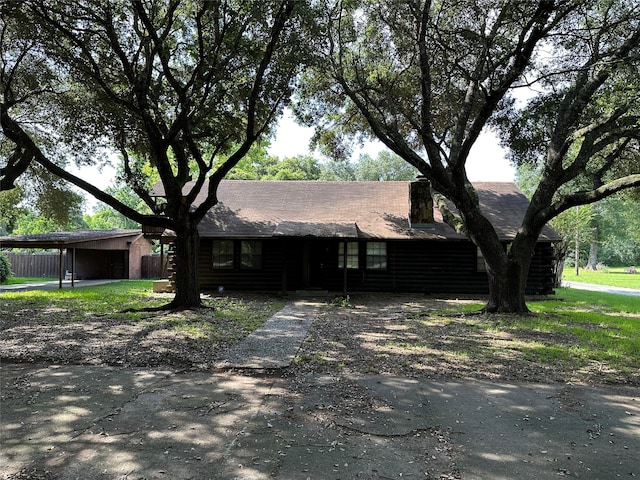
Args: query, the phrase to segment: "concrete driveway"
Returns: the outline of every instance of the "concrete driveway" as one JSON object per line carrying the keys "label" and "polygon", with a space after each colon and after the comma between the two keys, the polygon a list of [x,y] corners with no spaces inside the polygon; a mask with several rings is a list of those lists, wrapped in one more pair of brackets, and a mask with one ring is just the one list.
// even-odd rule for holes
{"label": "concrete driveway", "polygon": [[[19,284],[5,285],[0,285],[0,294],[4,292],[12,292],[38,290],[55,290],[60,288],[60,282],[57,280],[53,281],[48,281]],[[121,281],[123,279],[99,279],[97,280],[75,280],[73,287],[71,280],[62,280],[62,289],[77,288],[99,285]]]}
{"label": "concrete driveway", "polygon": [[[590,479],[629,478],[640,476],[640,392],[638,388],[498,383],[479,381],[439,381],[383,376],[367,376],[353,379],[316,375],[296,380],[263,372],[181,372],[89,366],[1,365],[1,433],[0,472],[4,478],[37,479],[340,479],[371,478],[552,479],[563,477]],[[337,384],[351,381],[350,394],[341,396]],[[304,381],[308,388],[298,389],[294,383]]]}
{"label": "concrete driveway", "polygon": [[561,286],[583,290],[594,291],[598,292],[634,296],[640,296],[640,290],[621,287],[615,287],[592,284],[577,282],[567,281],[563,281]]}

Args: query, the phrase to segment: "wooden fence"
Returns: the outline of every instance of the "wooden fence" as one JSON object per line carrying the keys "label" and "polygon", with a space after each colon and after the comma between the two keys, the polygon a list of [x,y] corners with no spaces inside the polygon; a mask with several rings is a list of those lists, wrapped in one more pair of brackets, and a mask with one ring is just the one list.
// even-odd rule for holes
{"label": "wooden fence", "polygon": [[[58,278],[60,257],[58,253],[20,253],[6,252],[5,254],[10,262],[11,270],[15,276],[24,277]],[[142,278],[150,279],[155,278],[161,278],[160,271],[160,255],[144,255],[142,259],[141,272]],[[67,265],[66,258],[66,252],[63,252],[63,265]],[[164,257],[165,262],[166,264],[166,257]]]}
{"label": "wooden fence", "polygon": [[154,254],[149,255],[145,255],[142,257],[141,274],[142,278],[151,279],[164,278],[166,275],[166,256],[162,256],[165,264],[165,274],[161,275],[160,271],[161,265],[160,261],[161,259],[160,255]]}
{"label": "wooden fence", "polygon": [[[29,253],[14,253],[10,252],[5,254],[9,261],[14,276],[25,277],[59,278],[59,266],[60,258],[58,253],[31,254]],[[66,253],[63,253],[63,265],[66,265]]]}

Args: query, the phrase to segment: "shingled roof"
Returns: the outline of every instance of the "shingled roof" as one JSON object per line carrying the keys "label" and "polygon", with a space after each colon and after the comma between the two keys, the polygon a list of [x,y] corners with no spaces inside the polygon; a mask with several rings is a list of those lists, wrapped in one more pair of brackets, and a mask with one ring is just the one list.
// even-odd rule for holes
{"label": "shingled roof", "polygon": [[[260,181],[226,180],[221,182],[218,192],[219,203],[204,217],[199,228],[201,238],[337,237],[341,238],[462,240],[466,238],[444,223],[439,209],[434,209],[435,224],[433,230],[411,229],[409,222],[409,182],[333,182],[311,181]],[[514,183],[500,182],[473,183],[478,192],[482,210],[495,227],[500,238],[505,241],[514,239],[529,202]],[[554,241],[560,239],[552,229],[545,228],[540,241]],[[155,194],[161,193],[156,189]]]}
{"label": "shingled roof", "polygon": [[56,248],[82,248],[102,241],[129,237],[136,238],[143,233],[139,230],[127,230],[114,229],[110,230],[81,230],[57,232],[38,234],[21,235],[0,237],[0,247],[15,248],[42,248],[47,249]]}

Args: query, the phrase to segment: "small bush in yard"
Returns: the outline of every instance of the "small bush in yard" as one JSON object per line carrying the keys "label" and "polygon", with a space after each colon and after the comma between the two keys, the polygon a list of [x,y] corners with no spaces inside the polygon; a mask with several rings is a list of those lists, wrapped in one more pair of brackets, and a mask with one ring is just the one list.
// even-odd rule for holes
{"label": "small bush in yard", "polygon": [[12,274],[8,258],[0,251],[0,283],[5,283]]}

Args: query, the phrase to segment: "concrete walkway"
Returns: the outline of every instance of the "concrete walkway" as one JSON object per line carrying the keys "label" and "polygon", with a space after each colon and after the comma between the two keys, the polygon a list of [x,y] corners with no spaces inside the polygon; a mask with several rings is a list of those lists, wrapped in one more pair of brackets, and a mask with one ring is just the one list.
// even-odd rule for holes
{"label": "concrete walkway", "polygon": [[240,343],[226,352],[216,365],[216,368],[233,368],[256,369],[283,368],[290,365],[306,336],[308,328],[312,323],[321,303],[311,300],[301,300],[287,304],[284,308],[269,319],[260,327],[254,331]]}

